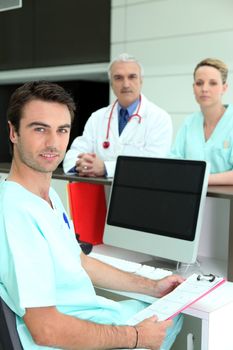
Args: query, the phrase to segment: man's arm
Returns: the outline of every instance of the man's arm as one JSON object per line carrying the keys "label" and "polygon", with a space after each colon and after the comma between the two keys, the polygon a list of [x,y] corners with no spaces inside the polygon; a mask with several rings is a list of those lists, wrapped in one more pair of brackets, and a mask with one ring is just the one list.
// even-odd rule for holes
{"label": "man's arm", "polygon": [[63,168],[65,173],[68,173],[70,169],[74,168],[80,154],[86,154],[95,152],[96,139],[99,137],[97,132],[99,123],[102,129],[102,120],[101,116],[103,116],[105,112],[105,108],[102,109],[97,111],[91,114],[85,125],[84,130],[82,135],[75,138],[65,156],[63,163]]}
{"label": "man's arm", "polygon": [[[24,320],[35,342],[40,345],[45,346],[56,347],[69,350],[80,349],[82,350],[87,349],[94,350],[122,348],[148,348],[154,350],[159,349],[166,335],[166,329],[172,325],[172,321],[167,321],[157,322],[156,316],[151,317],[136,325],[136,328],[131,326],[122,326],[104,325],[98,324],[60,313],[54,305],[49,307],[41,307],[27,308],[24,316]],[[184,280],[178,276],[170,276],[159,281],[155,281],[119,270],[113,267],[81,253],[81,259],[82,265],[96,286],[145,293],[159,297],[164,295],[176,287],[176,285]]]}
{"label": "man's arm", "polygon": [[58,347],[64,349],[104,349],[126,347],[132,348],[135,341],[135,331],[130,326],[120,327],[101,325],[80,319],[60,313],[53,305],[52,307],[28,308],[24,317],[24,320],[34,340],[38,345],[45,346]]}
{"label": "man's arm", "polygon": [[53,306],[50,307],[28,308],[24,316],[24,320],[36,344],[44,346],[54,347],[69,350],[94,350],[124,348],[130,349],[137,348],[148,348],[154,350],[159,349],[166,335],[166,329],[172,325],[172,321],[157,322],[156,316],[146,319],[135,327],[129,326],[122,326],[102,325],[80,319],[62,314]]}
{"label": "man's arm", "polygon": [[80,176],[93,177],[100,177],[105,175],[106,171],[104,162],[98,157],[93,153],[78,154],[78,159],[76,163],[76,170],[79,174]]}
{"label": "man's arm", "polygon": [[97,156],[96,154],[90,154],[85,153],[87,154],[80,154],[76,163],[76,170],[79,174],[80,176],[93,177],[104,176],[109,177],[113,177],[114,175],[116,164],[116,159],[114,162],[113,160],[109,161],[104,161],[98,157]]}
{"label": "man's arm", "polygon": [[95,124],[93,121],[94,117],[93,114],[92,114],[85,124],[84,130],[82,136],[79,136],[74,139],[71,145],[69,150],[67,151],[63,161],[63,169],[65,173],[68,173],[70,169],[74,168],[78,159],[78,155],[82,153],[90,153],[94,151],[93,146],[93,138],[95,138],[93,123]]}
{"label": "man's arm", "polygon": [[81,256],[82,265],[88,274],[92,281],[95,286],[105,288],[116,290],[121,290],[140,293],[150,295],[156,297],[161,297],[165,295],[174,289],[178,285],[184,281],[183,277],[176,275],[172,275],[162,279],[158,280],[154,280],[120,270],[115,268],[96,259],[90,257],[82,253]]}
{"label": "man's arm", "polygon": [[72,172],[76,172],[75,167],[76,163],[78,159],[78,155],[83,152],[92,152],[92,144],[88,142],[88,138],[87,140],[84,136],[80,136],[76,138],[75,138],[70,148],[67,152],[63,161],[63,169],[65,173],[69,173],[69,172],[72,168]]}

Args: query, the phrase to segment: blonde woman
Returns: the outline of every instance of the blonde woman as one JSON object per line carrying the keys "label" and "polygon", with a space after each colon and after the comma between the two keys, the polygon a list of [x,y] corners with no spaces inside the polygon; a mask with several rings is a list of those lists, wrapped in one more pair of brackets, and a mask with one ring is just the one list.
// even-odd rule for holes
{"label": "blonde woman", "polygon": [[173,147],[171,153],[171,157],[180,158],[201,160],[205,160],[209,162],[211,166],[211,173],[209,179],[209,185],[233,185],[233,105],[223,105],[222,98],[227,89],[227,79],[228,69],[225,63],[217,59],[207,58],[198,63],[194,70],[194,78],[193,89],[196,100],[200,107],[200,111],[194,113],[186,118],[178,133]]}

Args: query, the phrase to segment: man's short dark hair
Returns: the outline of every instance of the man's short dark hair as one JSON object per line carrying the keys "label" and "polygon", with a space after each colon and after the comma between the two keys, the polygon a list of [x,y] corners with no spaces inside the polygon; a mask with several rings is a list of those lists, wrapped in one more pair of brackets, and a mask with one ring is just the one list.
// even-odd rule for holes
{"label": "man's short dark hair", "polygon": [[12,95],[10,99],[9,106],[7,112],[7,118],[11,123],[14,127],[16,132],[19,133],[20,121],[22,117],[22,111],[25,105],[29,102],[33,100],[39,100],[49,102],[55,102],[63,104],[67,106],[70,112],[71,117],[71,121],[73,121],[76,108],[72,96],[62,87],[58,84],[46,81],[37,81],[33,82],[28,82],[16,89]]}

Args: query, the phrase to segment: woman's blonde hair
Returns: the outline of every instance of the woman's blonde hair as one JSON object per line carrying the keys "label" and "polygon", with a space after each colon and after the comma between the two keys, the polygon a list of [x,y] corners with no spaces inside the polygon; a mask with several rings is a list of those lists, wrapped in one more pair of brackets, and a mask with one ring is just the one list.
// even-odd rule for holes
{"label": "woman's blonde hair", "polygon": [[228,68],[226,64],[222,61],[218,59],[208,58],[205,59],[198,63],[194,70],[194,71],[193,75],[195,80],[195,76],[197,69],[203,66],[208,66],[212,67],[216,69],[220,72],[223,84],[225,84],[227,80],[228,70]]}

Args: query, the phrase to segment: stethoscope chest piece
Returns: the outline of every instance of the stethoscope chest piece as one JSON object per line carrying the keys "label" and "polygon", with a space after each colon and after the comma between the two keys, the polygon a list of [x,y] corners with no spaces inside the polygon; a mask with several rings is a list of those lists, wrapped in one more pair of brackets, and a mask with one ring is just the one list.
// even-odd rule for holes
{"label": "stethoscope chest piece", "polygon": [[109,148],[110,144],[110,142],[108,141],[104,141],[103,144],[103,148],[105,149]]}

